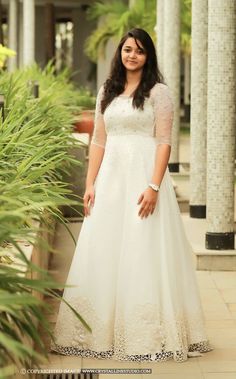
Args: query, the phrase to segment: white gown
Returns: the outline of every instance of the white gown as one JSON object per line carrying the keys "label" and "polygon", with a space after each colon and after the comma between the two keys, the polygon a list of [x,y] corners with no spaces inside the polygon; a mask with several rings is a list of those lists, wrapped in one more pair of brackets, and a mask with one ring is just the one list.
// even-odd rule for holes
{"label": "white gown", "polygon": [[164,143],[171,144],[171,129],[173,118],[173,107],[169,89],[166,85],[158,83],[152,88],[149,98],[145,100],[144,110],[132,108],[132,98],[126,95],[121,95],[115,98],[102,116],[100,109],[103,86],[98,92],[95,117],[95,127],[92,142],[106,149],[95,183],[95,202],[90,215],[84,219],[66,284],[75,286],[64,290],[64,297],[81,315],[92,329],[92,333],[88,332],[65,303],[61,303],[55,329],[55,341],[51,345],[51,350],[67,355],[77,355],[85,357],[138,361],[160,361],[171,359],[180,362],[185,361],[188,356],[212,350],[204,330],[204,319],[197,284],[191,248],[185,234],[179,209],[168,168],[167,168],[161,184],[157,205],[153,214],[142,220],[138,214],[140,207],[137,203],[140,195],[147,187],[151,180],[153,172],[156,152],[159,146]]}

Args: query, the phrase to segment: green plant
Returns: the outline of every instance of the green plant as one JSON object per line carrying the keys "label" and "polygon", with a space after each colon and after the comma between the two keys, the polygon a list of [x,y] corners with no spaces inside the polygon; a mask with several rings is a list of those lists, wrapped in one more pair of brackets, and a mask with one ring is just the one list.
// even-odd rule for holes
{"label": "green plant", "polygon": [[[18,366],[22,364],[22,367],[28,368],[36,366],[40,363],[45,362],[45,357],[47,357],[47,352],[45,355],[45,348],[37,329],[38,323],[46,330],[49,335],[53,338],[48,321],[44,317],[43,311],[47,305],[40,299],[32,295],[32,291],[59,298],[53,290],[55,286],[55,281],[51,280],[45,271],[39,280],[30,279],[22,275],[22,269],[10,267],[5,265],[0,265],[0,357],[0,368],[9,361],[13,364],[11,368],[15,370],[14,364]],[[71,309],[86,327],[90,329],[86,323],[74,309],[70,307]],[[34,350],[30,345],[30,340],[35,342],[39,353]]]}
{"label": "green plant", "polygon": [[6,47],[1,44],[0,45],[0,68],[3,68],[7,58],[12,57],[16,55],[16,52]]}
{"label": "green plant", "polygon": [[[115,38],[116,42],[120,39],[125,32],[134,27],[140,27],[145,29],[150,34],[154,41],[157,39],[154,30],[156,23],[156,0],[136,0],[133,6],[129,7],[126,2],[119,0],[103,0],[92,3],[88,11],[88,19],[97,21],[102,20],[101,25],[99,23],[96,29],[91,34],[86,41],[85,46],[85,53],[93,62],[97,62],[98,56],[105,54],[105,48],[107,43],[111,38]],[[181,0],[181,48],[184,53],[190,54],[191,47],[191,40],[190,36],[191,32],[191,0]]]}
{"label": "green plant", "polygon": [[[71,147],[80,149],[80,145],[71,135],[73,128],[73,112],[78,109],[77,93],[69,80],[68,72],[63,72],[59,76],[55,76],[54,68],[50,65],[43,71],[35,65],[23,70],[19,70],[11,74],[4,72],[0,78],[0,85],[5,97],[5,115],[4,120],[0,116],[0,289],[0,367],[13,363],[4,371],[0,371],[0,377],[7,377],[17,364],[26,367],[39,364],[46,353],[36,327],[38,321],[50,333],[48,326],[43,319],[43,311],[44,305],[34,293],[45,294],[55,297],[59,297],[52,289],[60,287],[47,274],[44,270],[34,265],[25,255],[21,248],[20,241],[26,241],[33,245],[41,243],[45,247],[45,242],[37,238],[37,231],[50,228],[50,223],[45,216],[45,212],[61,222],[65,223],[60,207],[64,205],[74,206],[79,202],[78,198],[71,195],[67,185],[63,180],[64,174],[69,173],[71,166],[80,164],[69,153]],[[32,94],[32,83],[35,79],[39,83],[40,97],[35,99]],[[36,341],[41,353],[36,353],[30,346],[30,341]],[[29,279],[26,275],[31,272],[39,274],[37,279]],[[14,247],[15,255],[10,254],[10,246]],[[85,321],[76,313],[83,323],[89,329]]]}
{"label": "green plant", "polygon": [[155,14],[153,11],[156,1],[152,0],[147,1],[141,0],[137,0],[133,7],[130,9],[124,1],[116,0],[110,1],[98,1],[91,5],[88,11],[88,19],[95,20],[102,18],[102,24],[97,27],[88,38],[85,44],[85,52],[92,61],[96,62],[99,54],[104,54],[106,45],[109,39],[113,37],[119,40],[127,30],[133,27],[143,27],[155,38],[154,28],[155,22]]}
{"label": "green plant", "polygon": [[187,55],[191,55],[191,8],[192,0],[181,0],[181,49],[183,53]]}
{"label": "green plant", "polygon": [[95,107],[96,99],[87,88],[80,87],[77,92],[77,102],[78,106],[81,110],[88,109],[94,109]]}

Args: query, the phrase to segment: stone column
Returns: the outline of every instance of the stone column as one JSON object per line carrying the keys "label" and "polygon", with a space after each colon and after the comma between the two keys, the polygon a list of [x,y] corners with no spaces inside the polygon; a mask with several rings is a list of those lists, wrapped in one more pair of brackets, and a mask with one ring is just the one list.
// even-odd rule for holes
{"label": "stone column", "polygon": [[[44,68],[47,62],[46,59],[46,45],[45,40],[46,36],[45,36],[46,30],[45,19],[45,6],[36,6],[35,11],[35,47],[36,45],[35,54],[35,60],[40,67]],[[45,31],[45,32],[42,33],[42,31]]]}
{"label": "stone column", "polygon": [[23,6],[22,2],[18,2],[18,31],[17,56],[17,64],[19,68],[22,68],[23,66]]}
{"label": "stone column", "polygon": [[4,43],[3,38],[3,10],[2,1],[0,0],[0,43],[2,44]]}
{"label": "stone column", "polygon": [[51,2],[49,2],[45,4],[45,28],[46,32],[45,35],[46,55],[46,62],[47,62],[55,58],[55,15],[54,4]]}
{"label": "stone column", "polygon": [[[9,3],[9,23],[8,28],[9,26],[8,33],[8,38],[9,42],[8,43],[8,47],[16,52],[17,52],[18,44],[17,45],[18,32],[17,28],[18,22],[18,16],[17,18],[18,11],[18,7],[17,0],[11,0]],[[17,67],[17,57],[16,56],[12,57],[8,60],[8,71],[14,71]]]}
{"label": "stone column", "polygon": [[81,62],[81,51],[79,51],[78,47],[79,41],[81,38],[80,34],[81,22],[81,10],[78,8],[76,8],[72,10],[73,31],[73,73],[74,71],[73,80],[78,83],[79,83],[80,78],[81,66],[80,68]]}
{"label": "stone column", "polygon": [[107,44],[105,50],[105,56],[99,56],[98,60],[97,71],[97,88],[99,89],[100,87],[104,82],[107,78],[109,74],[111,65],[111,62],[116,50],[118,43],[118,41],[111,37]]}
{"label": "stone column", "polygon": [[230,0],[224,1],[220,0],[208,0],[209,12],[208,25],[208,119],[207,142],[207,221],[206,248],[219,250],[234,249],[234,178],[235,144],[236,106],[236,56],[235,52],[236,40],[236,0]]}
{"label": "stone column", "polygon": [[174,117],[172,137],[172,146],[169,167],[170,171],[175,172],[179,172],[179,140],[180,118],[180,0],[165,0],[164,17],[164,68],[164,75],[166,83],[169,87],[173,96],[174,108]]}
{"label": "stone column", "polygon": [[163,73],[164,65],[163,58],[164,60],[164,0],[157,0],[157,24],[156,28],[157,38],[157,54],[158,62],[161,73]]}
{"label": "stone column", "polygon": [[129,7],[131,7],[135,5],[136,0],[129,0]]}
{"label": "stone column", "polygon": [[35,1],[33,0],[23,0],[23,65],[29,65],[35,61]]}
{"label": "stone column", "polygon": [[184,61],[184,105],[185,119],[188,123],[190,119],[190,104],[191,84],[191,56],[187,53],[185,53],[183,57]]}
{"label": "stone column", "polygon": [[96,79],[92,74],[93,67],[95,71],[95,66],[84,53],[84,45],[85,41],[88,37],[96,25],[93,21],[88,21],[86,18],[86,8],[82,7],[78,8],[74,8],[72,11],[73,29],[73,72],[74,70],[73,80],[77,85],[89,87],[92,91],[96,85]]}
{"label": "stone column", "polygon": [[206,218],[206,146],[207,124],[207,45],[208,23],[208,0],[192,0],[192,49],[191,72],[191,128],[190,139],[191,145],[190,168],[190,217],[197,218]]}
{"label": "stone column", "polygon": [[[118,45],[119,39],[118,40],[113,37],[109,39],[107,44],[105,48],[105,54],[98,57],[97,68],[97,88],[98,90],[103,83],[104,83],[108,76],[110,71],[111,63],[112,60]],[[98,25],[102,25],[103,23],[103,17],[100,17]]]}

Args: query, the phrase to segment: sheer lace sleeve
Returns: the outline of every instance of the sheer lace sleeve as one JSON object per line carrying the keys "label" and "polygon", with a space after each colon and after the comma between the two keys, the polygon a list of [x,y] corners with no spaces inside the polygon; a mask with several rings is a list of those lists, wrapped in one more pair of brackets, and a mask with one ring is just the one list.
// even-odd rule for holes
{"label": "sheer lace sleeve", "polygon": [[171,145],[171,136],[173,120],[174,115],[173,104],[170,91],[167,85],[160,83],[158,83],[154,88],[152,95],[154,104],[155,120],[154,135],[156,138],[157,144],[167,144]]}
{"label": "sheer lace sleeve", "polygon": [[106,134],[104,120],[103,115],[101,112],[101,103],[103,92],[103,85],[99,90],[97,95],[94,122],[94,129],[92,138],[91,143],[99,146],[105,148],[106,140]]}

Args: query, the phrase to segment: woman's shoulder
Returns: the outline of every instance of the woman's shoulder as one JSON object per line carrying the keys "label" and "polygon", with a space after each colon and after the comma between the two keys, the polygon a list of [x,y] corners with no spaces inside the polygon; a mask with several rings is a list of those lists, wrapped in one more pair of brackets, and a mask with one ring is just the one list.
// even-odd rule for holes
{"label": "woman's shoulder", "polygon": [[150,92],[150,97],[154,103],[159,103],[164,102],[173,103],[172,99],[173,99],[171,91],[167,84],[163,83],[156,83],[152,88]]}
{"label": "woman's shoulder", "polygon": [[155,96],[160,93],[160,94],[163,93],[169,93],[170,95],[170,90],[167,84],[158,82],[159,83],[157,83],[151,88],[150,92],[150,96]]}

